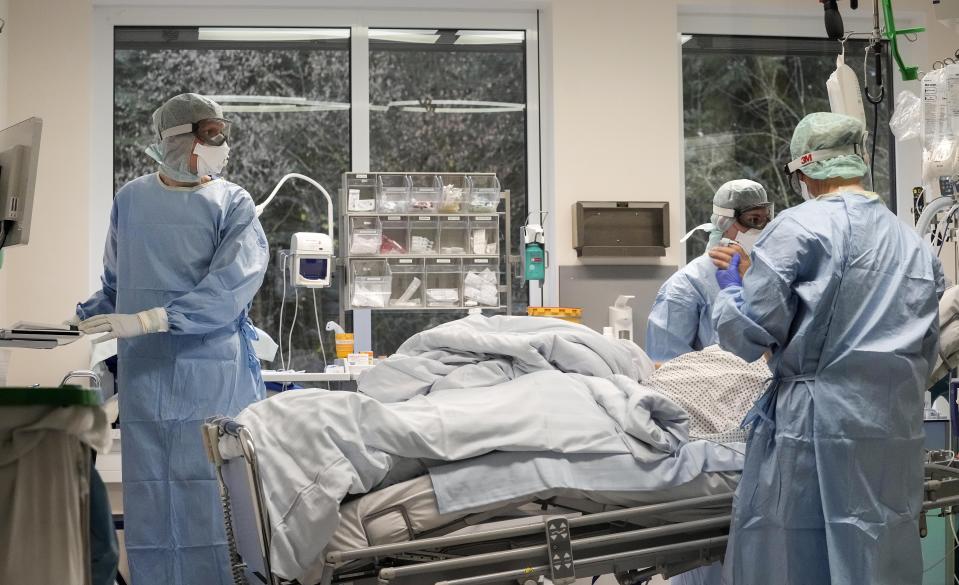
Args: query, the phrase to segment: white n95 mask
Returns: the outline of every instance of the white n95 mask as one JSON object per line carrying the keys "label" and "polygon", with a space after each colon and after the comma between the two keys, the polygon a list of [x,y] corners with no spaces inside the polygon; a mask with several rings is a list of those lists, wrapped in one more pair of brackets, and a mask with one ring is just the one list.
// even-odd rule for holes
{"label": "white n95 mask", "polygon": [[219,175],[228,162],[230,148],[227,142],[217,146],[210,146],[202,143],[198,143],[194,146],[193,153],[197,155],[197,173],[200,177],[207,175]]}
{"label": "white n95 mask", "polygon": [[807,186],[804,181],[800,181],[800,190],[804,201],[808,201],[814,198],[809,191]]}
{"label": "white n95 mask", "polygon": [[748,254],[750,254],[756,242],[762,234],[762,230],[754,229],[750,229],[745,232],[741,232],[737,235],[736,240],[745,251]]}

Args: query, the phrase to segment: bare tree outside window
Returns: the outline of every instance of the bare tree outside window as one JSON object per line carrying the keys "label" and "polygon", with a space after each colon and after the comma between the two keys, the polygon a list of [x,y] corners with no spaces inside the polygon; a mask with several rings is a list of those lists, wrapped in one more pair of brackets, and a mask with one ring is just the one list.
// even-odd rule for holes
{"label": "bare tree outside window", "polygon": [[[686,230],[710,222],[713,194],[726,181],[741,178],[753,179],[764,185],[778,212],[803,201],[791,190],[781,168],[790,161],[789,144],[795,125],[808,113],[830,110],[825,82],[835,68],[840,46],[839,42],[811,39],[693,35],[682,47],[685,154]],[[887,86],[884,101],[876,108],[864,99],[868,130],[876,140],[874,159],[875,191],[893,207],[894,161],[890,149],[893,138],[888,126],[894,92]],[[848,41],[846,48],[846,62],[862,81],[865,41]],[[687,240],[687,258],[691,259],[703,253],[707,234],[702,233]],[[895,74],[886,58],[884,76],[888,84]],[[874,78],[870,76],[870,88],[874,87]]]}
{"label": "bare tree outside window", "polygon": [[[370,73],[371,128],[370,145],[371,170],[386,171],[495,172],[503,188],[511,191],[513,238],[513,254],[518,254],[518,231],[528,212],[527,191],[525,43],[521,32],[503,31],[483,31],[482,35],[468,31],[430,31],[424,32],[371,30]],[[374,349],[378,355],[392,353],[410,334],[464,316],[465,311],[404,311],[373,313]],[[514,279],[513,311],[525,314],[528,298],[528,288]]]}

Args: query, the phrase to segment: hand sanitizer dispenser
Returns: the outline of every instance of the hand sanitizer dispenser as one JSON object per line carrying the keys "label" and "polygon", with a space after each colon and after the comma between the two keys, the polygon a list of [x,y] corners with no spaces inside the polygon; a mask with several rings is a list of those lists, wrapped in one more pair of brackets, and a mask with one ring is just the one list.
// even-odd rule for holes
{"label": "hand sanitizer dispenser", "polygon": [[620,339],[633,340],[633,314],[632,307],[627,305],[629,300],[635,298],[633,295],[620,295],[612,306],[609,307],[609,325],[612,329],[613,337]]}

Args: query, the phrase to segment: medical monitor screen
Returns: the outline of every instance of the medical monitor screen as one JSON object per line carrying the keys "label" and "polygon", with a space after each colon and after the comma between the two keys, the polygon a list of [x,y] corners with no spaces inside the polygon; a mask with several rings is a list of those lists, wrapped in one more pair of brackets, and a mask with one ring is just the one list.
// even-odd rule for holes
{"label": "medical monitor screen", "polygon": [[300,259],[299,266],[299,273],[303,278],[311,280],[325,280],[328,276],[328,259],[324,258],[309,258],[305,259]]}
{"label": "medical monitor screen", "polygon": [[5,247],[28,243],[29,238],[38,163],[42,120],[34,117],[0,131],[0,230],[0,247]]}

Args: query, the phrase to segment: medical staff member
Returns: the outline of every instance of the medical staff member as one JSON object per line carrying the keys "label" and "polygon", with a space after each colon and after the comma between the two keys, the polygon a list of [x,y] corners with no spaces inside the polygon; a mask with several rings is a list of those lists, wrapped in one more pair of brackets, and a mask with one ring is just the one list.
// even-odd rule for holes
{"label": "medical staff member", "polygon": [[195,93],[172,97],[152,114],[156,142],[145,151],[159,163],[159,172],[140,177],[122,186],[115,196],[105,250],[102,289],[76,308],[80,330],[88,334],[106,332],[98,341],[119,337],[118,372],[122,449],[125,543],[133,582],[137,585],[225,585],[231,582],[216,481],[203,449],[200,426],[205,417],[234,414],[265,395],[259,367],[252,349],[248,307],[263,280],[268,260],[267,239],[256,217],[252,199],[244,189],[218,176],[228,159],[230,126],[218,104]]}
{"label": "medical staff member", "polygon": [[[659,290],[647,322],[645,350],[652,360],[659,363],[714,344],[718,341],[712,325],[711,317],[714,300],[719,291],[715,276],[716,268],[709,256],[705,254],[690,262],[667,280]],[[707,250],[716,247],[724,237],[737,241],[748,253],[775,211],[762,184],[746,179],[738,179],[723,184],[714,195],[711,222],[694,228],[682,241],[686,240],[697,230],[709,231]]]}
{"label": "medical staff member", "polygon": [[918,521],[923,495],[923,391],[937,354],[938,327],[937,300],[945,285],[940,262],[909,226],[898,220],[877,195],[864,189],[864,126],[858,119],[833,113],[813,113],[797,124],[790,146],[792,160],[785,169],[807,201],[780,214],[764,231],[748,258],[722,247],[709,252],[717,261],[720,292],[712,318],[722,347],[751,362],[770,351],[774,381],[746,419],[752,424],[742,479],[737,489],[725,562],[725,579],[729,585],[823,584],[918,585],[923,580]]}

